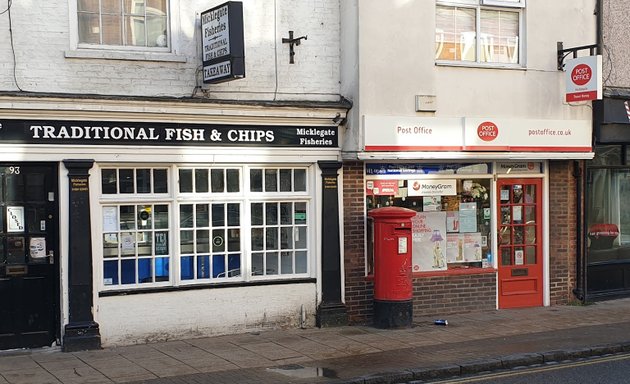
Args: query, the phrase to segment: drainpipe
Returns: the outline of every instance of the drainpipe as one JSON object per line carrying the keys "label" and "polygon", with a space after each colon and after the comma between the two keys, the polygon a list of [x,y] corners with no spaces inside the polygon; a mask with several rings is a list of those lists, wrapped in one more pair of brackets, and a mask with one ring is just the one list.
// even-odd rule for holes
{"label": "drainpipe", "polygon": [[573,292],[576,298],[583,303],[586,301],[586,260],[585,247],[583,247],[584,241],[583,223],[584,207],[583,195],[584,187],[584,180],[583,173],[585,170],[584,166],[584,161],[576,161],[574,163],[573,175],[576,181],[576,199],[577,203],[576,212],[576,227],[577,231],[576,236],[576,281],[577,285]]}
{"label": "drainpipe", "polygon": [[596,34],[597,54],[603,54],[603,0],[596,0],[596,8],[595,12],[596,16]]}

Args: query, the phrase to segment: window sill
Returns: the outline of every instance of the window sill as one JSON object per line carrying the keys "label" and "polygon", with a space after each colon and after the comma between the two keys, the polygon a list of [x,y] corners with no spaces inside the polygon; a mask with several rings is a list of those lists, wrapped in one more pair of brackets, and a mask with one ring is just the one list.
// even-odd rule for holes
{"label": "window sill", "polygon": [[316,278],[295,278],[297,279],[275,280],[266,280],[245,282],[241,281],[237,282],[231,282],[207,284],[198,284],[190,285],[172,286],[137,288],[130,288],[126,289],[122,287],[118,289],[104,290],[99,292],[99,297],[120,296],[155,293],[172,292],[191,290],[211,289],[258,286],[271,285],[304,284],[302,283],[316,283]]}
{"label": "window sill", "polygon": [[114,60],[137,61],[147,61],[170,62],[183,63],[187,62],[187,57],[170,53],[146,52],[133,52],[101,50],[71,50],[64,52],[65,58],[74,59],[95,59]]}
{"label": "window sill", "polygon": [[447,276],[470,275],[489,274],[498,272],[497,270],[491,267],[489,268],[459,268],[436,272],[414,272],[413,275],[414,278],[432,277]]}
{"label": "window sill", "polygon": [[[490,267],[488,268],[458,268],[444,271],[428,272],[415,272],[411,275],[414,278],[435,277],[446,276],[471,275],[488,274],[496,273],[497,269]],[[374,281],[374,275],[367,275],[366,280],[370,281]]]}
{"label": "window sill", "polygon": [[495,63],[478,63],[474,62],[454,61],[436,61],[434,66],[451,67],[478,68],[479,69],[490,69],[513,70],[526,70],[526,68],[519,64]]}

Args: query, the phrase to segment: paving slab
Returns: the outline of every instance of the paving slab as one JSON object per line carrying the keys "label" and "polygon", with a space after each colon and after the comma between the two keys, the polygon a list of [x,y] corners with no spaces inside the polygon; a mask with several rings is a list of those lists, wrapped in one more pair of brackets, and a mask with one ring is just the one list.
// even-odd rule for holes
{"label": "paving slab", "polygon": [[58,347],[0,352],[0,384],[103,384],[126,383],[166,384],[235,383],[277,384],[292,383],[389,383],[402,380],[418,382],[430,378],[445,378],[465,372],[511,368],[535,364],[619,353],[630,353],[630,299],[619,299],[582,306],[563,306],[479,312],[448,315],[449,326],[435,326],[432,317],[416,317],[413,326],[400,329],[380,329],[365,325],[324,328],[263,330],[234,335],[217,336],[124,346],[109,346],[100,350],[65,353]]}

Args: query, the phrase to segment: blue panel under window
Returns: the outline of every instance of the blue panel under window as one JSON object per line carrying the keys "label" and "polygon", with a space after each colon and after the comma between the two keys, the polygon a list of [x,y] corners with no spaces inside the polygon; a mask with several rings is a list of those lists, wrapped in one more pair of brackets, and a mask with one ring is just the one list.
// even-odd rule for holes
{"label": "blue panel under window", "polygon": [[150,283],[153,281],[152,276],[152,260],[147,258],[143,259],[138,259],[138,275],[139,283]]}
{"label": "blue panel under window", "polygon": [[130,260],[123,260],[121,263],[121,284],[135,284],[135,266],[136,260],[132,259]]}
{"label": "blue panel under window", "polygon": [[210,276],[210,265],[209,256],[205,255],[207,256],[197,256],[197,278],[200,279],[205,278],[209,278]]}
{"label": "blue panel under window", "polygon": [[228,256],[228,270],[229,272],[228,277],[239,276],[241,275],[240,268],[240,254],[231,254],[229,255]]}
{"label": "blue panel under window", "polygon": [[155,258],[155,281],[169,281],[169,263],[170,261],[168,257],[164,257],[160,258]]}
{"label": "blue panel under window", "polygon": [[105,261],[103,266],[104,270],[104,285],[119,285],[118,276],[118,260],[113,260],[111,261]]}
{"label": "blue panel under window", "polygon": [[226,277],[225,270],[225,259],[224,255],[213,255],[213,277]]}
{"label": "blue panel under window", "polygon": [[181,257],[180,265],[181,271],[181,279],[184,280],[189,280],[194,279],[194,269],[193,256],[188,256],[184,257]]}

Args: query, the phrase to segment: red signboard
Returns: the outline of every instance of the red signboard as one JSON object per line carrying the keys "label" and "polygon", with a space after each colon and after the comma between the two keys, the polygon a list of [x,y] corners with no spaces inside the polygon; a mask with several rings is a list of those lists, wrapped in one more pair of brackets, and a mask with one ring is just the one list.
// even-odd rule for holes
{"label": "red signboard", "polygon": [[366,195],[389,196],[394,196],[398,194],[398,180],[371,180],[366,183]]}
{"label": "red signboard", "polygon": [[566,64],[566,92],[565,101],[570,102],[597,100],[602,98],[602,88],[601,73],[602,61],[601,54],[597,56],[592,56],[580,57],[568,60]]}

